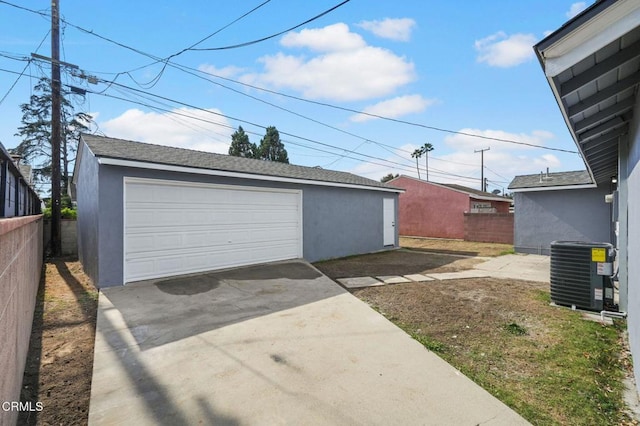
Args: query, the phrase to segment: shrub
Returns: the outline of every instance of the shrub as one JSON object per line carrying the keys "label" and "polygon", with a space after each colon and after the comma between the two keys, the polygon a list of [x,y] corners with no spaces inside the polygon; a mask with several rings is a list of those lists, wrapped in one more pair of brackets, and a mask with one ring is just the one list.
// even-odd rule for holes
{"label": "shrub", "polygon": [[[65,207],[61,209],[61,218],[64,219],[69,219],[76,220],[77,218],[77,210],[67,207]],[[46,207],[43,209],[43,213],[44,219],[49,220],[51,219],[51,207]]]}

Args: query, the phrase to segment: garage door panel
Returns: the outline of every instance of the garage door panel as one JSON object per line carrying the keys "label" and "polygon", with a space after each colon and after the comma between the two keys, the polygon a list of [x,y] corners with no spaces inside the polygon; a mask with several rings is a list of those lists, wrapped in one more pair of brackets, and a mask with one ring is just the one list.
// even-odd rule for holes
{"label": "garage door panel", "polygon": [[129,179],[125,184],[125,282],[130,281],[287,259],[300,257],[302,252],[301,228],[301,193],[297,191],[206,185],[137,179]]}

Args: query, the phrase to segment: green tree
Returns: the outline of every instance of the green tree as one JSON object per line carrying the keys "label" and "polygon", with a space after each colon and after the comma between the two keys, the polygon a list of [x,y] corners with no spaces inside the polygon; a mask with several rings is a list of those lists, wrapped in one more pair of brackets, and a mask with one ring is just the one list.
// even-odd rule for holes
{"label": "green tree", "polygon": [[[38,82],[34,88],[34,92],[30,98],[30,102],[21,105],[22,117],[22,124],[15,135],[22,138],[22,142],[12,150],[15,154],[21,155],[24,161],[32,165],[35,184],[40,187],[51,183],[51,116],[52,104],[50,79],[43,77]],[[64,92],[61,99],[61,135],[60,148],[61,170],[61,190],[63,194],[67,193],[69,178],[69,171],[74,160],[80,133],[87,131],[92,120],[90,115],[83,112],[75,113],[73,106],[67,97],[70,93]]]}
{"label": "green tree", "polygon": [[283,143],[281,142],[278,130],[273,126],[267,127],[265,136],[261,140],[258,150],[258,158],[265,160],[280,162],[285,163],[289,163],[288,155]]}
{"label": "green tree", "polygon": [[242,126],[239,126],[238,130],[232,134],[232,139],[231,144],[228,151],[229,155],[234,156],[246,158],[257,158],[257,148],[256,144],[251,143],[248,136],[243,129]]}
{"label": "green tree", "polygon": [[428,167],[429,152],[433,151],[434,147],[431,143],[425,143],[421,148],[423,153],[426,154],[426,180],[429,181],[429,165]]}
{"label": "green tree", "polygon": [[400,175],[398,174],[389,173],[381,178],[380,181],[383,183],[385,183],[389,181],[398,177]]}
{"label": "green tree", "polygon": [[422,148],[417,148],[419,149],[415,149],[413,153],[412,152],[411,157],[416,159],[416,167],[418,175],[418,179],[422,179],[420,177],[420,172],[418,164],[418,159],[421,158],[424,152],[423,152]]}

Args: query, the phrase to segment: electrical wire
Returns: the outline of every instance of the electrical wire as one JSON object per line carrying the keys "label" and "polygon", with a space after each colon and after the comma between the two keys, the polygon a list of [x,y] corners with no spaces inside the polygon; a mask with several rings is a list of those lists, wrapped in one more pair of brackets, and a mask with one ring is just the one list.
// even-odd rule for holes
{"label": "electrical wire", "polygon": [[[266,0],[260,4],[214,32],[208,35],[192,45],[162,59],[153,62],[149,64],[138,67],[132,70],[126,71],[126,73],[131,79],[135,81],[133,77],[130,74],[134,72],[162,62],[164,65],[158,74],[143,86],[147,88],[151,88],[155,86],[162,76],[166,69],[169,60],[182,54],[192,48],[193,48],[219,33],[232,25],[243,19],[270,2],[272,0]],[[143,85],[139,83],[136,83],[142,87]]]}
{"label": "electrical wire", "polygon": [[[31,59],[29,58],[19,59],[27,62],[25,66],[16,79],[5,94],[0,100],[0,106],[4,102],[14,88],[25,73],[31,64]],[[51,30],[49,30],[38,45],[35,50],[36,53],[40,48],[49,35]],[[1,55],[10,59],[15,59],[3,54]]]}
{"label": "electrical wire", "polygon": [[203,48],[187,48],[187,50],[196,51],[216,51],[233,49],[237,48],[244,47],[255,44],[277,37],[286,33],[294,30],[314,21],[328,14],[342,6],[351,1],[352,0],[345,0],[340,3],[321,13],[301,23],[287,29],[279,32],[259,39],[237,44],[233,45],[223,46],[219,47]]}
{"label": "electrical wire", "polygon": [[0,100],[0,105],[3,105],[2,104],[22,77],[28,68],[31,63],[30,61],[27,61],[27,63],[23,69],[21,73],[15,73],[19,75],[16,79],[5,94]]}
{"label": "electrical wire", "polygon": [[[111,83],[112,86],[123,88],[137,93],[141,93],[160,99],[178,104],[186,107],[205,112],[226,118],[232,120],[252,125],[253,126],[266,129],[266,126],[262,125],[238,118],[215,112],[190,104],[159,95],[148,93],[141,90],[123,85],[119,83]],[[402,164],[395,161],[387,160],[365,154],[353,152],[356,150],[349,151],[343,148],[327,144],[297,135],[289,133],[283,131],[279,131],[281,134],[290,136],[340,150],[343,152],[347,152],[388,162],[397,166],[407,166],[406,164]],[[470,177],[442,171],[434,168],[433,170],[442,174],[446,174],[460,178],[470,178]],[[91,93],[106,95],[104,92],[93,92]],[[404,161],[411,161],[405,158],[400,157]]]}
{"label": "electrical wire", "polygon": [[[295,146],[300,146],[321,152],[339,156],[361,162],[365,160],[344,154],[344,148],[322,142],[306,137],[283,131],[279,131],[280,134],[335,150],[341,151],[338,153],[315,147],[311,147],[292,140],[284,139],[282,141]],[[234,127],[217,121],[212,121],[167,108],[160,108],[146,103],[104,93],[96,92],[92,92],[95,94],[132,103],[194,120],[203,122],[231,129],[235,129]],[[263,129],[267,129],[267,126],[212,111],[182,102],[174,100],[158,95],[148,94],[148,95],[179,104],[186,107],[229,119]],[[384,167],[394,167],[401,170],[413,172],[414,168],[411,166],[371,155],[355,152],[351,152],[351,154],[366,158],[366,162]],[[433,169],[433,173],[442,176],[453,176],[459,179],[475,182],[477,178],[469,176],[465,176]],[[244,130],[249,134],[257,136],[261,136],[259,133],[248,130]],[[140,92],[139,89],[131,88],[127,89],[136,92]],[[432,169],[428,170],[431,174]]]}
{"label": "electrical wire", "polygon": [[[498,138],[466,132],[456,131],[439,127],[384,116],[335,105],[323,102],[315,101],[275,91],[202,71],[191,68],[192,70],[210,75],[210,76],[242,85],[254,89],[300,101],[356,114],[360,114],[379,119],[440,132],[460,135],[494,141],[532,147],[552,151],[576,154],[580,155],[577,151],[546,146],[503,138]],[[68,21],[64,21],[69,25],[81,31],[99,38],[131,51],[150,58],[159,62],[163,59],[140,50],[116,41],[76,25]],[[47,14],[13,4],[4,0],[0,0],[0,3],[6,4],[24,10],[46,16]],[[322,15],[328,13],[334,9],[341,6],[351,0],[347,0],[320,14],[310,20],[316,19]],[[189,49],[192,50],[219,50],[223,48],[209,48],[210,49]],[[113,81],[120,75],[128,73],[126,72],[121,72],[117,74]],[[179,65],[167,60],[166,65],[170,64]],[[277,34],[270,37],[275,37],[281,34]],[[230,48],[234,46],[226,46],[225,48]],[[297,25],[300,26],[306,23]]]}
{"label": "electrical wire", "polygon": [[[91,93],[110,98],[120,100],[163,111],[168,113],[219,126],[234,129],[234,127],[223,123],[208,120],[190,115],[174,110],[152,106],[147,103],[137,101],[105,93],[87,91],[87,93]],[[414,170],[407,165],[367,154],[353,152],[353,154],[367,159],[368,163],[379,165],[385,167],[393,166],[401,170],[410,171]],[[311,148],[318,151],[335,155],[342,155],[343,148],[284,131],[279,131],[280,134],[318,145],[328,148],[340,151],[340,154],[315,147]],[[254,126],[265,130],[267,126],[208,110],[178,101],[172,100],[172,102],[197,110],[204,111],[211,114]],[[299,146],[300,142],[283,139],[283,141],[293,145]],[[365,161],[361,158],[355,158],[348,155],[343,156],[360,162]],[[246,131],[247,134],[260,135],[258,133],[250,131]],[[169,99],[158,95],[151,95],[163,99]],[[476,180],[476,178],[470,177],[462,177],[467,179]],[[139,89],[128,88],[135,90]],[[304,146],[310,148],[308,145]]]}
{"label": "electrical wire", "polygon": [[[563,150],[558,148],[554,148],[512,140],[496,138],[445,129],[425,125],[418,123],[414,123],[402,120],[395,119],[337,106],[326,103],[313,101],[295,96],[289,95],[255,86],[205,72],[207,75],[247,86],[259,90],[302,101],[355,113],[367,115],[373,117],[392,121],[426,128],[445,132],[464,135],[472,137],[476,137],[485,139],[531,146],[543,149],[575,153],[575,151]],[[399,151],[409,152],[406,150],[366,139],[354,134],[310,118],[278,106],[255,97],[249,96],[258,101],[264,102],[272,106],[310,120],[338,131],[343,132],[351,136],[362,139],[366,142],[371,142],[379,146],[392,148]],[[165,59],[166,61],[161,74],[169,63],[179,69],[185,68],[198,72],[204,72],[201,70],[197,70],[170,62],[169,59],[188,50],[222,50],[223,48],[193,49],[191,48],[214,35],[214,33],[191,46]],[[121,47],[126,48],[135,52],[150,57],[154,55],[149,55],[142,51],[104,37],[97,34],[92,31],[86,30],[71,23],[65,20],[65,22],[75,28],[116,44]],[[47,14],[45,13],[34,11],[30,9],[18,6],[5,1],[0,2],[6,4],[44,16]],[[306,22],[299,25],[300,26],[312,21],[346,3],[345,1]],[[431,159],[438,161],[442,161],[460,164],[465,163],[459,163],[449,160],[442,159],[432,155]],[[406,159],[394,152],[390,151],[393,154],[406,161]],[[157,79],[150,81],[154,86],[157,82]],[[264,1],[258,8],[268,3]],[[133,81],[140,86],[142,85],[134,80],[130,74]],[[272,38],[281,34],[277,34],[269,37]],[[206,80],[213,83],[216,83],[208,79]],[[288,31],[297,28],[297,27],[287,30]],[[234,46],[227,46],[226,48],[230,48]],[[496,175],[503,177],[492,171]],[[159,59],[156,63],[163,60]],[[430,169],[435,172],[436,169]],[[240,93],[234,89],[230,89]],[[457,175],[462,178],[464,176]],[[227,86],[221,86],[227,88]],[[469,166],[473,165],[465,164]]]}

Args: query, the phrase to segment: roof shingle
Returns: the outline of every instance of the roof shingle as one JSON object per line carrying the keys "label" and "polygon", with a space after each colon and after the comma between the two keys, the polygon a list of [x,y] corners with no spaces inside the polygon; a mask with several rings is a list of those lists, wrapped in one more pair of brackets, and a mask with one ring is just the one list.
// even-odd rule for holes
{"label": "roof shingle", "polygon": [[189,168],[215,170],[277,177],[352,185],[402,191],[402,190],[380,182],[349,173],[324,169],[317,167],[308,167],[262,160],[244,158],[193,150],[138,142],[87,134],[83,134],[82,138],[96,157],[108,158],[185,167]]}
{"label": "roof shingle", "polygon": [[515,177],[508,187],[509,189],[540,188],[562,186],[587,185],[593,184],[589,174],[586,170],[580,171],[558,172],[546,174],[522,175]]}

